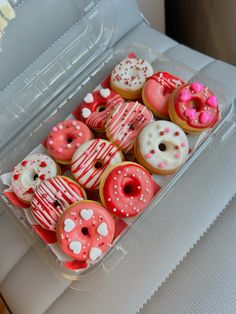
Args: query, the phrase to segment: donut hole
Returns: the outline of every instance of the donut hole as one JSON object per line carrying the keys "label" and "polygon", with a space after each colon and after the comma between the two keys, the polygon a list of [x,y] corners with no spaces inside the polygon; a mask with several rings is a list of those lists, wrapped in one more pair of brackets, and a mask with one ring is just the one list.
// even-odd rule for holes
{"label": "donut hole", "polygon": [[33,179],[35,182],[38,178],[38,174],[36,172],[33,177]]}
{"label": "donut hole", "polygon": [[139,194],[140,192],[140,185],[139,181],[135,178],[133,178],[127,177],[123,179],[123,191],[125,195],[130,197],[131,196],[135,196]]}
{"label": "donut hole", "polygon": [[72,137],[68,137],[67,140],[68,145],[69,144],[73,142],[73,138]]}
{"label": "donut hole", "polygon": [[105,105],[101,105],[97,107],[96,110],[98,112],[102,112],[106,109]]}
{"label": "donut hole", "polygon": [[201,106],[198,100],[196,99],[192,99],[191,101],[190,99],[189,108],[191,109],[195,109],[196,111],[200,111],[200,108]]}
{"label": "donut hole", "polygon": [[89,236],[89,231],[87,227],[83,227],[81,230],[82,234],[85,236]]}
{"label": "donut hole", "polygon": [[167,147],[165,143],[160,143],[158,147],[160,151],[164,152],[165,151],[167,150]]}
{"label": "donut hole", "polygon": [[94,167],[97,169],[101,169],[103,166],[103,162],[100,160],[96,160],[94,164]]}

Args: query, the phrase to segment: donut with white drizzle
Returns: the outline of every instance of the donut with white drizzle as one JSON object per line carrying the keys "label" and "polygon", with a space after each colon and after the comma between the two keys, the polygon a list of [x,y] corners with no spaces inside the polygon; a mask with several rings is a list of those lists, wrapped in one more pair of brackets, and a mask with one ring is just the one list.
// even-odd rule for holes
{"label": "donut with white drizzle", "polygon": [[143,86],[147,78],[153,74],[153,69],[151,65],[146,61],[142,59],[136,58],[126,58],[117,65],[112,72],[110,82],[111,88],[116,92],[126,99],[137,99],[141,97],[142,91]]}
{"label": "donut with white drizzle", "polygon": [[186,83],[178,77],[174,76],[167,72],[158,72],[153,75],[147,79],[142,90],[142,98],[145,105],[157,116],[165,119],[169,118],[168,102],[171,94],[176,88]]}
{"label": "donut with white drizzle", "polygon": [[41,184],[37,188],[34,195],[31,203],[32,209],[32,213],[35,218],[42,227],[51,231],[55,231],[55,227],[58,220],[62,213],[70,206],[74,203],[81,200],[86,199],[86,194],[82,187],[72,180],[66,177],[62,176],[56,176],[56,177],[46,180]]}
{"label": "donut with white drizzle", "polygon": [[77,149],[72,158],[71,171],[74,177],[78,183],[86,189],[91,190],[95,190],[99,188],[101,177],[107,167],[122,162],[124,158],[120,150],[113,144],[108,141],[101,139],[94,139],[83,144]]}
{"label": "donut with white drizzle", "polygon": [[89,128],[82,122],[77,120],[67,120],[62,122],[61,122],[54,126],[48,136],[47,142],[47,146],[49,154],[58,162],[62,164],[70,164],[72,156],[75,150],[82,144],[87,141],[92,139],[93,135]]}
{"label": "donut with white drizzle", "polygon": [[138,102],[130,102],[121,104],[113,111],[107,121],[106,126],[106,132],[108,139],[121,149],[125,153],[132,152],[135,140],[140,131],[144,126],[153,121],[153,115],[151,111],[150,111],[144,106]]}
{"label": "donut with white drizzle", "polygon": [[140,164],[144,166],[146,169],[152,173],[165,175],[173,173],[185,162],[188,156],[189,150],[189,145],[188,140],[186,135],[180,127],[173,123],[168,121],[160,120],[149,124],[143,128],[138,137],[135,143],[135,155]]}
{"label": "donut with white drizzle", "polygon": [[14,168],[11,179],[11,186],[16,196],[23,202],[30,205],[36,187],[45,180],[55,176],[60,173],[60,169],[53,159],[48,156],[43,154],[38,153],[34,154],[28,156],[22,161],[17,165]]}
{"label": "donut with white drizzle", "polygon": [[76,260],[83,261],[90,264],[94,263],[103,254],[110,248],[115,232],[115,224],[113,219],[109,212],[99,203],[92,201],[80,201],[67,209],[58,221],[56,233],[58,242],[60,247],[65,254]]}
{"label": "donut with white drizzle", "polygon": [[123,101],[122,97],[113,91],[108,88],[104,89],[101,89],[88,94],[84,98],[82,103],[81,103],[77,112],[78,119],[85,123],[89,127],[97,131],[101,132],[105,130],[105,126],[107,119],[107,117],[111,111]]}
{"label": "donut with white drizzle", "polygon": [[151,176],[145,168],[136,163],[132,162],[123,162],[119,164],[109,168],[107,170],[102,177],[100,187],[100,197],[104,206],[109,210],[115,215],[120,217],[124,217],[126,218],[135,216],[144,210],[146,206],[148,206],[154,195],[154,187],[153,182]]}

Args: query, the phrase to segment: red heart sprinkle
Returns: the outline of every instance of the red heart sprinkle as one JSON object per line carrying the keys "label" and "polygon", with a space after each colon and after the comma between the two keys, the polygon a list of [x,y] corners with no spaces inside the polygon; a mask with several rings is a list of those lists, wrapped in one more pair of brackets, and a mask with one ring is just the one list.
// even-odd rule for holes
{"label": "red heart sprinkle", "polygon": [[25,160],[21,162],[22,167],[23,166],[26,166],[28,162]]}
{"label": "red heart sprinkle", "polygon": [[164,131],[162,131],[159,133],[162,137],[164,135]]}
{"label": "red heart sprinkle", "polygon": [[176,136],[179,136],[180,132],[179,134],[179,131],[177,131],[173,134]]}
{"label": "red heart sprinkle", "polygon": [[40,181],[41,180],[45,180],[45,174],[43,174],[39,176]]}
{"label": "red heart sprinkle", "polygon": [[33,194],[34,194],[34,190],[31,186],[26,192],[26,193]]}
{"label": "red heart sprinkle", "polygon": [[47,163],[45,162],[41,162],[40,165],[40,167],[46,167],[47,165]]}
{"label": "red heart sprinkle", "polygon": [[16,174],[13,176],[14,180],[18,180],[18,179],[20,175],[18,174]]}

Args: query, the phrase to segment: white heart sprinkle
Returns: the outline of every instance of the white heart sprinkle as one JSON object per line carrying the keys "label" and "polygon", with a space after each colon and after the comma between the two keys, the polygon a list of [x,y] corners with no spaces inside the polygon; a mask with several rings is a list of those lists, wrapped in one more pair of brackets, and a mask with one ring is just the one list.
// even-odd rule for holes
{"label": "white heart sprinkle", "polygon": [[106,236],[108,235],[108,228],[107,224],[103,222],[103,223],[100,224],[97,229],[98,234],[100,234],[100,235],[105,237]]}
{"label": "white heart sprinkle", "polygon": [[82,209],[80,212],[80,216],[85,220],[89,220],[93,215],[93,210],[89,209]]}
{"label": "white heart sprinkle", "polygon": [[94,100],[93,95],[90,93],[88,93],[84,98],[84,102],[87,103],[92,103]]}
{"label": "white heart sprinkle", "polygon": [[69,232],[72,231],[75,226],[75,223],[70,218],[66,218],[68,219],[65,219],[64,224],[64,230],[65,232]]}
{"label": "white heart sprinkle", "polygon": [[83,108],[82,110],[82,114],[83,118],[87,118],[91,115],[91,111],[87,108]]}
{"label": "white heart sprinkle", "polygon": [[110,89],[108,88],[104,89],[101,89],[100,91],[100,95],[104,98],[108,98],[106,97],[110,96]]}
{"label": "white heart sprinkle", "polygon": [[102,250],[98,248],[94,247],[92,247],[89,252],[89,254],[90,260],[94,261],[99,257],[101,256],[102,252]]}
{"label": "white heart sprinkle", "polygon": [[82,246],[80,241],[72,241],[69,246],[69,247],[72,251],[74,254],[79,254],[81,250],[81,248]]}

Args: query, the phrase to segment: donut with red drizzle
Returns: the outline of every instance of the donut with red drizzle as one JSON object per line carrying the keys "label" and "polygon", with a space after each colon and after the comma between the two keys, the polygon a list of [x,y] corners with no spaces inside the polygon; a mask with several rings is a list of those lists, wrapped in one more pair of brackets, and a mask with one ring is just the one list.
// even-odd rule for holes
{"label": "donut with red drizzle", "polygon": [[107,167],[111,166],[118,163],[122,162],[124,158],[120,150],[113,144],[108,141],[101,139],[94,139],[83,144],[77,149],[72,158],[71,171],[77,182],[86,189],[91,190],[95,190],[99,188],[101,177]]}
{"label": "donut with red drizzle", "polygon": [[47,146],[49,154],[58,162],[62,164],[70,164],[72,156],[75,151],[80,145],[89,140],[93,138],[92,132],[90,130],[83,122],[76,120],[67,120],[62,122],[61,122],[54,126],[48,136],[47,142]]}
{"label": "donut with red drizzle", "polygon": [[144,210],[146,206],[150,203],[154,195],[154,189],[153,182],[151,176],[145,168],[136,163],[130,162],[123,162],[110,168],[109,167],[102,177],[100,188],[100,197],[104,206],[114,214],[114,215],[122,217],[131,217],[135,216]]}
{"label": "donut with red drizzle", "polygon": [[219,119],[219,108],[217,98],[209,89],[202,84],[198,82],[194,82],[192,83],[186,84],[180,87],[174,91],[169,100],[169,113],[172,121],[177,124],[185,131],[189,133],[198,133],[208,129],[214,126]]}
{"label": "donut with red drizzle", "polygon": [[57,222],[59,218],[66,209],[73,204],[81,200],[86,199],[86,194],[83,188],[76,183],[72,180],[66,177],[62,176],[56,176],[45,181],[37,187],[31,203],[32,209],[32,213],[35,218],[42,227],[51,231],[55,231],[55,227]]}
{"label": "donut with red drizzle", "polygon": [[185,82],[179,78],[174,76],[167,72],[157,72],[152,76],[147,79],[142,90],[142,98],[145,105],[157,116],[166,119],[170,118],[169,117],[168,103],[170,96],[174,89],[184,84]]}
{"label": "donut with red drizzle", "polygon": [[37,185],[41,183],[45,180],[60,174],[60,169],[53,159],[46,155],[37,153],[38,154],[33,154],[28,156],[22,161],[17,165],[14,168],[11,179],[11,186],[15,194],[23,203],[30,204]]}
{"label": "donut with red drizzle", "polygon": [[113,111],[107,121],[106,126],[106,132],[108,139],[121,149],[125,153],[132,152],[135,140],[140,131],[144,126],[153,121],[153,116],[152,112],[147,109],[146,107],[138,102],[130,102],[121,104]]}
{"label": "donut with red drizzle", "polygon": [[83,261],[89,264],[93,264],[98,259],[110,248],[115,232],[115,224],[113,219],[109,212],[99,203],[92,201],[82,201],[73,205],[65,211],[58,221],[56,233],[58,242],[60,247],[65,254],[76,260]]}
{"label": "donut with red drizzle", "polygon": [[80,105],[76,115],[78,119],[85,123],[88,127],[101,132],[105,130],[105,126],[107,119],[108,114],[109,115],[110,111],[123,102],[122,97],[113,91],[108,88],[89,93],[85,96],[83,101]]}

